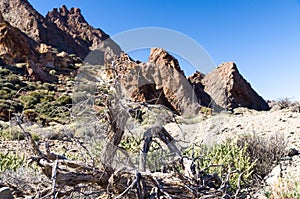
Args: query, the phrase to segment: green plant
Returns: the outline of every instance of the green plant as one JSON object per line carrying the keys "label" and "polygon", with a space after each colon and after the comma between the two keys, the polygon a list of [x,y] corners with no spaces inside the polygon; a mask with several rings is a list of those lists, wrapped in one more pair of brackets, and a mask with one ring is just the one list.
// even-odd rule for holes
{"label": "green plant", "polygon": [[252,182],[252,176],[253,170],[256,164],[256,160],[252,161],[251,157],[247,153],[248,146],[246,145],[241,147],[230,141],[228,141],[223,143],[215,145],[212,147],[200,146],[194,145],[194,147],[190,147],[185,153],[186,156],[190,156],[199,157],[197,161],[200,170],[204,171],[206,173],[212,174],[214,173],[221,177],[224,181],[227,174],[236,170],[238,172],[233,173],[229,176],[230,190],[234,191],[238,188],[239,178],[240,174],[243,173],[242,178],[243,179],[240,183],[240,186],[243,187],[250,185]]}
{"label": "green plant", "polygon": [[60,105],[60,106],[64,106],[70,104],[72,104],[72,98],[68,95],[64,94],[62,95],[58,98],[56,99],[56,103]]}
{"label": "green plant", "polygon": [[127,151],[129,151],[133,153],[136,153],[140,151],[140,145],[142,141],[141,139],[137,139],[132,136],[129,136],[125,137],[125,138],[121,140],[119,145],[124,149]]}
{"label": "green plant", "polygon": [[16,169],[23,166],[25,162],[25,157],[20,157],[15,154],[16,155],[9,155],[9,153],[3,154],[4,153],[0,153],[0,172],[3,172],[7,170],[12,170],[16,171]]}
{"label": "green plant", "polygon": [[33,96],[29,95],[24,95],[26,96],[20,96],[19,98],[24,107],[24,109],[33,109],[39,101],[39,99]]}
{"label": "green plant", "polygon": [[34,109],[27,109],[23,111],[23,115],[24,115],[26,121],[29,121],[34,122],[36,119],[38,115]]}
{"label": "green plant", "polygon": [[1,131],[0,134],[1,139],[6,140],[23,140],[24,138],[24,136],[22,132],[20,132],[19,128],[15,127],[11,128],[7,128]]}

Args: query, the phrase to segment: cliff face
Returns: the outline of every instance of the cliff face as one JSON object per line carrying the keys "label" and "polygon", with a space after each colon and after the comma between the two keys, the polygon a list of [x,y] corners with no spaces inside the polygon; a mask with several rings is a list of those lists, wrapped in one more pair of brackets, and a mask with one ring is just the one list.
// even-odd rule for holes
{"label": "cliff face", "polygon": [[227,109],[233,109],[239,107],[246,107],[251,109],[260,110],[268,110],[269,106],[262,97],[257,94],[251,86],[242,76],[239,72],[237,68],[235,63],[231,62],[225,62],[220,65],[214,70],[205,76],[201,81],[204,87],[204,91],[210,95],[217,105]]}
{"label": "cliff face", "polygon": [[25,62],[29,56],[33,60],[37,60],[37,52],[34,50],[37,44],[25,34],[18,29],[12,26],[10,26],[12,25],[3,19],[2,15],[0,11],[0,57],[3,63],[9,64],[13,64],[17,62]]}
{"label": "cliff face", "polygon": [[98,49],[103,49],[104,53],[104,57],[105,61],[111,61],[115,55],[120,56],[121,50],[119,46],[111,40],[107,34],[100,29],[96,29],[89,25],[81,13],[81,10],[78,8],[71,8],[69,11],[66,6],[62,6],[62,7],[58,9],[54,9],[46,15],[47,22],[55,24],[61,31],[70,35],[77,45],[81,46],[83,52],[82,52],[85,56],[88,55],[84,52],[90,52],[88,51]]}
{"label": "cliff face", "polygon": [[[121,50],[117,44],[108,39],[110,37],[100,29],[96,29],[89,25],[81,14],[80,9],[73,8],[69,10],[64,6],[59,9],[55,9],[47,14],[46,18],[39,14],[30,4],[27,0],[7,0],[3,1],[0,1],[0,10],[3,14],[3,18],[13,26],[19,29],[27,35],[33,40],[38,43],[43,43],[54,48],[56,48],[60,51],[64,51],[70,54],[75,54],[83,59],[87,56],[91,49],[102,48],[104,52],[112,57],[115,55],[120,55]],[[109,42],[104,42],[105,40],[109,40]]]}

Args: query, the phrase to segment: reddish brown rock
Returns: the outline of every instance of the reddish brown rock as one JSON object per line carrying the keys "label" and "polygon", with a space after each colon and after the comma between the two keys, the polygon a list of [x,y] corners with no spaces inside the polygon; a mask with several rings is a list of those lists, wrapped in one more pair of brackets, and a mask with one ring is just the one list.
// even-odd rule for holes
{"label": "reddish brown rock", "polygon": [[168,52],[161,48],[152,48],[150,52],[149,60],[148,61],[157,65],[165,65],[165,66],[173,68],[179,72],[184,76],[185,76],[183,70],[181,70],[178,60],[173,56],[168,53]]}
{"label": "reddish brown rock", "polygon": [[44,82],[54,83],[58,82],[58,78],[55,76],[50,74],[43,69],[43,65],[34,63],[35,62],[28,62],[26,68],[28,73],[33,79],[33,80],[37,81],[38,80]]}
{"label": "reddish brown rock", "polygon": [[255,92],[251,86],[242,76],[239,72],[234,62],[224,62],[214,70],[208,74],[203,78],[201,82],[204,87],[204,91],[208,93],[211,96],[215,103],[221,107],[228,109],[233,109],[239,107],[245,107],[250,109],[261,110],[268,110],[269,107],[265,100]]}
{"label": "reddish brown rock", "polygon": [[66,6],[63,6],[59,9],[54,9],[46,15],[46,20],[50,23],[55,24],[61,31],[70,35],[77,44],[87,51],[98,49],[102,50],[104,53],[104,61],[111,61],[116,56],[120,56],[121,52],[120,48],[117,44],[113,42],[105,32],[100,29],[96,29],[87,23],[87,22],[81,13],[81,10],[78,8],[71,8],[69,11]]}
{"label": "reddish brown rock", "polygon": [[6,64],[13,64],[17,62],[25,62],[28,60],[28,56],[32,58],[32,60],[36,60],[37,58],[37,54],[34,50],[34,49],[36,45],[34,41],[33,41],[18,29],[13,27],[9,23],[5,21],[0,12],[0,57],[3,63]]}
{"label": "reddish brown rock", "polygon": [[119,56],[121,51],[118,45],[111,41],[105,33],[99,29],[95,29],[88,25],[81,14],[80,9],[73,8],[69,10],[64,6],[59,10],[55,9],[51,12],[49,12],[46,18],[39,14],[30,4],[27,0],[6,0],[4,1],[0,1],[0,11],[2,12],[4,19],[10,23],[13,26],[19,29],[26,34],[37,43],[43,43],[57,49],[59,52],[64,51],[70,54],[74,54],[84,59],[92,49],[100,48],[107,56],[103,58],[109,59],[115,55]]}
{"label": "reddish brown rock", "polygon": [[[121,81],[127,97],[137,101],[147,102],[151,104],[161,104],[179,114],[187,114],[192,115],[198,112],[200,107],[194,92],[192,86],[181,72],[179,65],[174,65],[176,62],[174,58],[168,61],[164,57],[173,57],[166,52],[166,51],[158,49],[161,53],[156,54],[157,50],[153,49],[150,51],[156,55],[151,54],[149,59],[153,63],[137,63],[131,60],[127,56],[127,59],[121,59],[117,65],[121,67],[118,70],[120,74],[124,74],[121,77]],[[157,63],[165,63],[163,64],[154,64]],[[151,59],[155,57],[157,59]]]}

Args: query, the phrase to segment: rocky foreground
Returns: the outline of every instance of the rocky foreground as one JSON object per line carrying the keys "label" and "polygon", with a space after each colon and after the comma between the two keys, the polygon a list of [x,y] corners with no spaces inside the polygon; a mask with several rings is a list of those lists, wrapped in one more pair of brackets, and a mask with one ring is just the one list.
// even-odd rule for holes
{"label": "rocky foreground", "polygon": [[[260,112],[243,108],[235,109],[233,113],[225,112],[210,116],[206,116],[200,115],[194,118],[185,118],[180,116],[176,117],[176,123],[169,122],[164,126],[169,133],[177,140],[182,140],[182,136],[186,135],[185,141],[192,143],[200,143],[204,145],[211,146],[225,141],[229,139],[235,139],[239,137],[252,136],[264,137],[267,139],[281,139],[286,142],[285,149],[285,154],[280,161],[273,164],[274,169],[263,181],[265,185],[257,187],[256,191],[251,193],[251,198],[267,198],[268,194],[275,198],[281,198],[280,193],[296,192],[299,188],[296,183],[300,178],[299,174],[300,164],[300,159],[298,151],[300,148],[300,112],[296,112],[288,109],[265,111]],[[42,143],[46,139],[50,144],[50,150],[56,153],[67,155],[67,157],[77,157],[79,152],[80,144],[71,141],[73,136],[79,133],[70,125],[58,125],[47,128],[41,128],[37,126],[30,126],[26,128],[32,133],[40,137],[42,150],[45,150]],[[21,141],[1,141],[0,147],[2,151],[12,153],[16,152],[20,154],[25,152],[26,157],[30,157],[31,151],[28,149],[26,153],[23,149],[28,147],[28,143]],[[136,129],[131,129],[132,132],[141,132],[141,125]],[[143,124],[142,129],[150,128],[148,124]],[[70,131],[66,134],[67,129]]]}

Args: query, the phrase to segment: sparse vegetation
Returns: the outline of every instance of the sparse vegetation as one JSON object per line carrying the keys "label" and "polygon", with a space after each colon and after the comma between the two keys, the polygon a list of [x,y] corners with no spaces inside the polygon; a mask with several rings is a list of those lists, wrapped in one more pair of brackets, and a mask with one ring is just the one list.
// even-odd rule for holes
{"label": "sparse vegetation", "polygon": [[[151,141],[147,153],[146,165],[151,174],[143,176],[147,183],[148,189],[163,186],[173,194],[177,194],[176,190],[172,190],[172,186],[181,190],[181,195],[188,194],[202,194],[201,190],[210,190],[214,195],[221,194],[236,197],[248,193],[248,187],[252,188],[268,174],[284,154],[286,143],[283,137],[276,135],[267,138],[256,136],[244,136],[235,141],[229,141],[210,147],[204,146],[200,144],[192,146],[185,151],[182,157],[173,160],[167,165],[166,160],[174,154],[158,136],[151,137]],[[17,114],[26,125],[37,124],[41,126],[51,126],[51,122],[57,124],[67,124],[70,120],[70,106],[72,99],[69,89],[74,85],[74,78],[66,78],[58,85],[47,83],[26,81],[18,76],[21,70],[12,67],[4,68],[0,67],[0,119],[8,121]],[[62,141],[66,140],[75,146],[72,153],[68,148],[59,148],[60,152],[72,161],[71,166],[58,159],[59,164],[64,166],[65,171],[61,172],[61,167],[54,168],[54,159],[50,159],[50,152],[45,154],[48,158],[45,165],[41,167],[47,177],[52,178],[49,174],[55,169],[63,175],[67,173],[72,166],[78,166],[80,161],[84,163],[79,167],[85,169],[73,171],[77,175],[72,178],[76,180],[78,176],[85,175],[89,178],[94,176],[85,171],[92,171],[96,173],[104,172],[104,176],[109,174],[111,178],[121,178],[117,185],[107,183],[115,189],[110,191],[114,197],[119,194],[129,184],[135,180],[136,176],[128,171],[115,171],[111,174],[112,168],[105,167],[100,156],[107,143],[103,141],[100,145],[96,134],[100,132],[99,127],[92,126],[95,130],[81,133],[77,127],[71,132],[53,128],[48,132],[31,133],[32,141]],[[174,115],[170,110],[158,105],[149,105],[145,106],[141,104],[126,106],[131,123],[143,126],[163,125],[171,121],[174,122]],[[118,129],[116,125],[118,118],[110,121],[107,117],[109,97],[114,91],[107,86],[94,87],[88,84],[84,84],[81,90],[77,92],[75,98],[80,101],[87,99],[89,94],[96,92],[100,94],[95,97],[95,104],[99,121],[105,123],[106,134],[110,130],[114,137]],[[127,153],[132,154],[131,160],[136,166],[142,161],[139,157],[146,141],[140,136],[126,136],[119,138],[119,142],[114,143]],[[284,198],[299,197],[299,184],[295,181],[286,181],[279,185],[269,194],[271,198],[283,197]],[[7,154],[0,154],[0,172],[11,170],[15,171],[24,166],[25,158]],[[25,134],[18,127],[0,126],[0,137],[2,141],[21,140],[26,138]],[[201,116],[196,118],[191,115],[187,118],[181,118],[181,120],[188,120],[187,124],[194,124],[214,115],[211,108],[202,107],[200,110]],[[295,112],[300,112],[299,102],[292,102],[287,98],[278,101],[280,109],[290,108]],[[82,190],[87,190],[82,183],[70,186],[69,181],[56,181],[69,192],[83,186]],[[102,176],[89,183],[89,189],[98,189],[99,186],[90,185],[97,183],[106,188],[102,183]],[[190,163],[187,169],[183,164],[183,159],[187,159]],[[153,173],[158,173],[162,176],[169,176],[157,178]],[[136,190],[127,192],[131,197]],[[171,182],[163,181],[169,178],[174,178]],[[190,171],[192,175],[186,175],[185,171]],[[51,190],[49,183],[44,186]],[[297,187],[294,191],[290,190],[292,186]],[[88,120],[84,125],[91,126]],[[85,140],[80,142],[79,137]],[[58,73],[53,70],[53,74]],[[121,183],[126,181],[127,184]]]}
{"label": "sparse vegetation", "polygon": [[[195,145],[186,152],[186,155],[190,156],[194,156],[197,160],[198,166],[200,171],[211,174],[217,174],[224,182],[228,176],[229,180],[230,191],[235,192],[239,188],[244,188],[252,185],[252,177],[256,164],[256,160],[251,158],[249,153],[247,152],[249,147],[248,145],[240,146],[237,145],[231,141],[227,141],[227,142],[215,145],[212,147],[200,146]],[[221,184],[218,185],[221,186]]]}
{"label": "sparse vegetation", "polygon": [[298,180],[293,177],[289,178],[279,178],[277,183],[266,193],[266,197],[270,199],[275,199],[279,198],[286,199],[299,199],[300,197],[300,185],[299,180]]}
{"label": "sparse vegetation", "polygon": [[11,155],[8,153],[5,154],[1,153],[0,154],[0,172],[5,172],[7,170],[11,170],[16,171],[18,168],[23,166],[25,162],[25,160],[24,156],[22,157],[20,157],[15,154],[16,155]]}
{"label": "sparse vegetation", "polygon": [[259,183],[267,174],[269,174],[274,167],[280,160],[284,156],[287,143],[285,138],[281,135],[274,134],[267,137],[263,137],[255,135],[245,136],[241,137],[237,142],[237,146],[243,147],[247,146],[247,153],[249,156],[251,162],[256,161],[256,165],[255,165],[253,174],[256,179]]}

